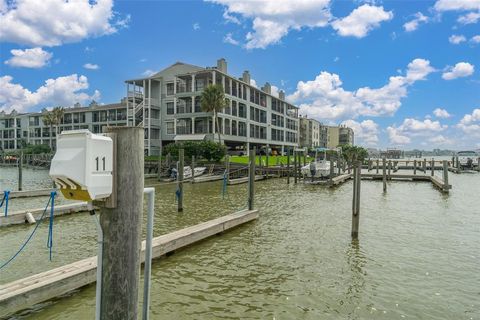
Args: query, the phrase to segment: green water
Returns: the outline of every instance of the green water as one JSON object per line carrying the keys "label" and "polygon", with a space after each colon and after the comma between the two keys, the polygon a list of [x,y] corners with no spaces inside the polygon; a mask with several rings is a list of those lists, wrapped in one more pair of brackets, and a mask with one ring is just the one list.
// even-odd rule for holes
{"label": "green water", "polygon": [[[362,181],[362,194],[359,242],[352,242],[350,236],[352,182],[347,183],[335,189],[328,189],[317,186],[286,184],[286,179],[256,182],[256,206],[260,211],[260,218],[256,221],[184,249],[165,259],[156,260],[152,266],[151,319],[460,319],[480,319],[480,255],[478,247],[480,239],[480,174],[449,175],[453,189],[449,195],[443,195],[429,183],[389,182],[387,195],[382,193],[382,182]],[[47,224],[42,225],[31,244],[7,269],[0,271],[0,283],[4,283],[97,254],[95,226],[86,213],[60,217],[55,220],[53,261],[49,262],[46,246]],[[185,186],[185,211],[180,214],[175,211],[174,186],[156,187],[155,236],[217,217],[246,206],[246,185],[228,187],[228,198],[221,200],[221,182]],[[92,285],[60,299],[48,302],[16,315],[14,319],[90,319],[94,317],[95,289]],[[27,226],[0,228],[0,263],[9,258],[32,227]],[[35,200],[22,200],[18,207],[31,207],[31,201],[37,207],[48,199],[40,198]],[[33,180],[48,180],[45,171],[30,172]],[[11,169],[0,169],[0,187],[9,186],[3,178]]]}

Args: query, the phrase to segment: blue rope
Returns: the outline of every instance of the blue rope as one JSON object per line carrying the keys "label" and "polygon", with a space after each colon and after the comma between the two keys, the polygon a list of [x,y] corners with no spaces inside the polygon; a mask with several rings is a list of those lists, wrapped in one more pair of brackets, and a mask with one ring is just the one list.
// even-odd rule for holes
{"label": "blue rope", "polygon": [[49,260],[52,261],[52,257],[53,239],[53,232],[54,212],[54,207],[56,191],[52,191],[50,196],[51,202],[50,216],[49,223],[49,231],[47,241],[47,248],[49,248]]}
{"label": "blue rope", "polygon": [[10,191],[6,191],[8,190],[4,191],[4,195],[1,203],[0,204],[0,208],[2,207],[5,202],[5,207],[4,214],[6,218],[8,214],[8,209],[9,197]]}
{"label": "blue rope", "polygon": [[177,189],[175,193],[176,197],[177,202],[178,201],[181,195],[181,191],[179,187],[177,187]]}
{"label": "blue rope", "polygon": [[1,265],[0,266],[0,270],[6,266],[16,258],[26,246],[28,243],[32,238],[37,230],[43,219],[52,200],[53,201],[54,201],[54,197],[56,193],[57,192],[53,191],[45,208],[40,218],[37,222],[33,230],[27,239],[21,246],[19,250],[9,259]]}

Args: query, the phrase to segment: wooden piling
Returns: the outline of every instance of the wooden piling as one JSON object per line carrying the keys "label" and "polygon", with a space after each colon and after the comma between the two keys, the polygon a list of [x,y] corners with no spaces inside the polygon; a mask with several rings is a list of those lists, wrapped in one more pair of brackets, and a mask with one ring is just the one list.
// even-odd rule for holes
{"label": "wooden piling", "polygon": [[443,160],[443,174],[444,190],[448,190],[449,185],[448,176],[448,162],[445,160]]}
{"label": "wooden piling", "polygon": [[413,169],[414,173],[412,174],[416,175],[417,165],[417,160],[415,159],[413,163],[415,163],[413,165]]}
{"label": "wooden piling", "polygon": [[426,173],[426,168],[427,162],[426,158],[424,158],[423,165],[423,172]]}
{"label": "wooden piling", "polygon": [[459,169],[460,169],[459,157],[457,155],[456,157],[456,168]]}
{"label": "wooden piling", "polygon": [[376,172],[378,175],[379,171],[379,159],[377,159],[376,162]]}
{"label": "wooden piling", "polygon": [[158,158],[158,163],[157,176],[157,180],[159,181],[161,180],[162,168],[162,156],[161,151]]}
{"label": "wooden piling", "polygon": [[254,206],[254,191],[255,171],[255,165],[256,149],[254,146],[253,148],[249,154],[249,170],[248,191],[248,208],[249,210],[253,210]]}
{"label": "wooden piling", "polygon": [[288,150],[287,153],[287,184],[290,184],[290,150]]}
{"label": "wooden piling", "polygon": [[390,159],[388,162],[388,180],[391,180],[391,174],[392,166],[392,162]]}
{"label": "wooden piling", "polygon": [[358,238],[359,226],[360,204],[360,198],[361,192],[360,194],[361,178],[361,162],[354,163],[353,176],[354,180],[353,185],[353,190],[352,213],[352,225],[351,236],[354,240]]}
{"label": "wooden piling", "polygon": [[[191,183],[195,183],[195,178],[194,174],[195,170],[195,156],[192,155],[191,160],[191,173],[192,171]],[[227,184],[229,181],[229,155],[226,155],[226,161],[227,179]]]}
{"label": "wooden piling", "polygon": [[332,182],[332,180],[334,177],[334,162],[331,158],[331,160],[329,160],[330,165],[330,169],[329,176],[330,182]]}
{"label": "wooden piling", "polygon": [[434,176],[435,164],[434,160],[432,157],[431,164],[431,176]]}
{"label": "wooden piling", "polygon": [[369,173],[372,167],[372,160],[370,159],[368,159],[368,171]]}
{"label": "wooden piling", "polygon": [[23,151],[21,151],[18,162],[18,191],[22,191],[23,177]]}
{"label": "wooden piling", "polygon": [[386,168],[386,160],[384,157],[382,160],[383,170],[383,174],[382,178],[383,184],[383,191],[386,192],[387,190],[387,185]]}
{"label": "wooden piling", "polygon": [[294,157],[294,182],[296,185],[298,178],[298,170],[297,155],[298,151],[297,153],[294,149],[293,153]]}
{"label": "wooden piling", "polygon": [[183,149],[179,149],[179,158],[177,172],[177,211],[179,212],[183,211],[183,190],[184,170],[184,149],[182,148]]}
{"label": "wooden piling", "polygon": [[102,227],[104,239],[102,266],[101,307],[101,319],[138,319],[138,293],[140,274],[141,228],[143,208],[144,172],[144,129],[139,127],[119,127],[107,127],[107,133],[114,133],[116,137],[116,154],[114,158],[114,184],[116,203],[116,208],[101,207],[100,223]]}

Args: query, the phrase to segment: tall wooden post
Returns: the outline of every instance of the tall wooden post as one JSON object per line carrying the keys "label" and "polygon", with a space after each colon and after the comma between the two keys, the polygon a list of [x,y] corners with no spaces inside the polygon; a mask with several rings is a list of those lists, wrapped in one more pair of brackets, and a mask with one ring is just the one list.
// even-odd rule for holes
{"label": "tall wooden post", "polygon": [[332,159],[330,160],[329,161],[330,165],[330,169],[329,176],[330,183],[332,183],[332,180],[334,176],[334,163]]}
{"label": "tall wooden post", "polygon": [[230,181],[230,156],[228,155],[227,154],[225,158],[226,174],[227,185]]}
{"label": "tall wooden post", "polygon": [[294,150],[293,152],[294,158],[294,183],[296,184],[298,179],[297,175],[298,175],[297,165],[298,167],[297,158],[297,153],[299,153]]}
{"label": "tall wooden post", "polygon": [[376,174],[380,173],[379,172],[379,159],[377,159],[376,162]]}
{"label": "tall wooden post", "polygon": [[177,211],[179,212],[183,211],[183,190],[184,170],[184,149],[182,148],[183,149],[179,149],[179,158],[177,172],[177,202]]}
{"label": "tall wooden post", "polygon": [[21,151],[18,162],[18,190],[21,191],[22,191],[23,179],[23,151]]}
{"label": "tall wooden post", "polygon": [[382,178],[383,184],[383,191],[386,192],[387,190],[387,185],[386,168],[386,159],[384,158],[382,159],[383,165],[383,174]]}
{"label": "tall wooden post", "polygon": [[459,157],[457,155],[456,158],[456,162],[455,160],[456,164],[456,168],[459,169],[460,169]]}
{"label": "tall wooden post", "polygon": [[290,184],[290,151],[288,148],[287,155],[287,184]]}
{"label": "tall wooden post", "polygon": [[337,175],[340,175],[341,173],[341,160],[339,159],[337,159]]}
{"label": "tall wooden post", "polygon": [[444,186],[444,190],[448,190],[449,181],[448,180],[448,164],[446,160],[443,160],[443,174]]}
{"label": "tall wooden post", "polygon": [[434,176],[435,164],[434,160],[432,157],[431,164],[431,176]]}
{"label": "tall wooden post", "polygon": [[354,240],[358,238],[359,226],[360,204],[360,198],[361,192],[360,194],[361,178],[361,161],[353,164],[354,165],[353,174],[354,181],[353,186],[353,190],[352,213],[352,225],[351,236]]}
{"label": "tall wooden post", "polygon": [[368,162],[368,172],[370,172],[372,165],[372,161],[369,157]]}
{"label": "tall wooden post", "polygon": [[162,156],[161,151],[158,158],[158,165],[157,176],[157,180],[159,181],[161,180],[162,168]]}
{"label": "tall wooden post", "polygon": [[[195,157],[196,156],[192,155],[191,160],[191,170],[192,174],[191,183],[195,183],[195,174],[194,176],[195,170]],[[227,175],[229,172],[229,169],[227,167]],[[227,176],[227,184],[229,179],[228,176],[228,175]],[[228,162],[226,163],[229,163],[229,160],[227,159]],[[226,157],[228,158],[229,156],[227,155]]]}
{"label": "tall wooden post", "polygon": [[103,244],[101,302],[100,319],[128,319],[132,320],[138,318],[138,291],[140,276],[141,229],[143,209],[144,170],[144,129],[139,127],[106,127],[107,133],[116,133],[116,155],[114,155],[114,168],[115,172],[114,181],[116,208],[101,207],[100,223],[102,227],[104,239]]}
{"label": "tall wooden post", "polygon": [[414,175],[416,175],[417,165],[417,160],[414,160],[414,164],[413,167],[414,165],[413,172],[414,170]]}
{"label": "tall wooden post", "polygon": [[255,172],[255,161],[256,149],[254,146],[249,155],[249,170],[248,191],[249,192],[248,199],[248,208],[249,210],[253,210],[254,206],[254,192]]}
{"label": "tall wooden post", "polygon": [[392,166],[392,162],[390,159],[388,162],[388,179],[391,180],[391,174]]}
{"label": "tall wooden post", "polygon": [[455,167],[455,156],[452,156],[451,166],[454,167]]}
{"label": "tall wooden post", "polygon": [[426,158],[424,158],[423,165],[423,170],[425,174],[426,172],[426,166],[427,162]]}
{"label": "tall wooden post", "polygon": [[304,149],[303,154],[303,166],[306,166],[306,157],[307,153]]}

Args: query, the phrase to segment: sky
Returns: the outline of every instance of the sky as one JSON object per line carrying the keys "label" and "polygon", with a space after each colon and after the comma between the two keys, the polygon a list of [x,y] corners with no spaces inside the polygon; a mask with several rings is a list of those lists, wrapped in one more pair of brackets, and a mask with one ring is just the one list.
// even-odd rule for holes
{"label": "sky", "polygon": [[87,105],[93,100],[105,104],[117,102],[126,95],[125,80],[145,77],[178,61],[201,66],[214,66],[219,58],[227,59],[229,73],[238,76],[248,69],[257,86],[261,87],[267,81],[273,85],[273,91],[284,90],[289,101],[300,107],[300,113],[326,124],[346,124],[354,129],[357,143],[372,148],[432,149],[436,148],[461,149],[480,148],[480,0],[385,1],[375,0],[258,0],[242,1],[220,0],[194,1],[28,0],[0,0],[0,111],[32,112],[58,105],[71,106],[76,103]]}

